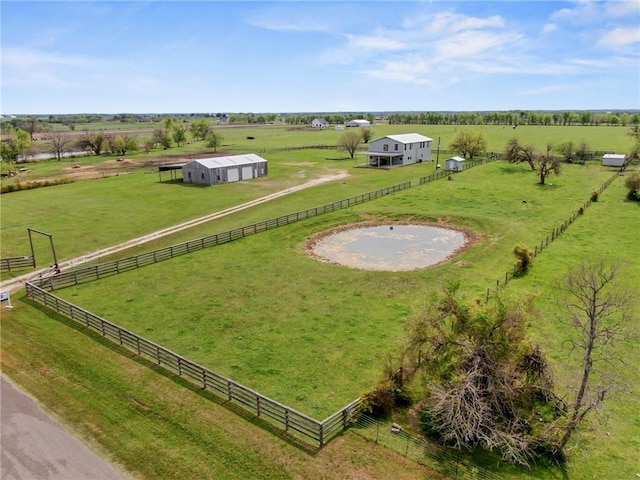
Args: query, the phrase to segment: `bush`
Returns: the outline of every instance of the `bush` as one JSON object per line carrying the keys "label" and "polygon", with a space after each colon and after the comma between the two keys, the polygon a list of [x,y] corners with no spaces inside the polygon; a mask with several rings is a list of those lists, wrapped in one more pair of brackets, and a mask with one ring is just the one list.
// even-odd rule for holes
{"label": "bush", "polygon": [[363,396],[363,411],[372,416],[378,418],[385,418],[389,417],[395,407],[409,406],[412,402],[410,397],[402,388],[395,385],[393,381],[389,380],[385,380],[377,385],[374,389]]}
{"label": "bush", "polygon": [[592,192],[590,199],[593,202],[597,202],[599,197],[599,195],[597,191],[593,191],[595,192]]}
{"label": "bush", "polygon": [[514,270],[515,275],[521,275],[526,273],[530,267],[532,263],[534,252],[526,246],[521,244],[517,244],[514,248],[513,252],[516,257],[515,272]]}

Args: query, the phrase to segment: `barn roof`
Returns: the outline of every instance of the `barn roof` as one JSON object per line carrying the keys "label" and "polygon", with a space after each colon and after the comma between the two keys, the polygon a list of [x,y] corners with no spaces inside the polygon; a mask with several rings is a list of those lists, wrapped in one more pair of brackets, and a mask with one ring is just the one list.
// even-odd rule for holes
{"label": "barn roof", "polygon": [[409,134],[403,134],[389,135],[380,138],[376,140],[379,140],[384,138],[388,138],[394,141],[404,144],[414,143],[421,142],[432,141],[433,139],[417,133],[407,133]]}
{"label": "barn roof", "polygon": [[232,166],[236,166],[259,163],[266,163],[267,160],[255,154],[240,154],[242,155],[237,155],[216,157],[197,159],[190,163],[198,163],[207,168],[215,168]]}
{"label": "barn roof", "polygon": [[610,159],[626,159],[626,154],[614,154],[608,153],[610,154],[605,154],[604,153],[603,158]]}
{"label": "barn roof", "polygon": [[446,161],[452,160],[453,161],[459,162],[463,162],[466,160],[463,158],[458,156],[454,156],[446,159]]}

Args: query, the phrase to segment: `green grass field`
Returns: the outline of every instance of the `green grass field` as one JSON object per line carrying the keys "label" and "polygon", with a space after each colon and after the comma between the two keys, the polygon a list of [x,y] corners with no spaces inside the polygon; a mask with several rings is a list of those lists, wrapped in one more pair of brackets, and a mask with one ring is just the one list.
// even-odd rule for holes
{"label": "green grass field", "polygon": [[[367,203],[83,286],[58,292],[61,296],[280,401],[322,419],[372,386],[382,375],[382,356],[397,349],[404,339],[404,323],[445,277],[459,275],[469,298],[480,298],[512,265],[511,249],[516,242],[536,244],[580,207],[613,172],[597,166],[566,165],[563,174],[542,188],[528,168],[496,162],[455,175],[452,181],[441,180]],[[344,478],[348,475],[320,473],[321,458],[331,454],[343,473],[363,468],[360,462],[370,461],[375,469],[384,468],[371,458],[345,459],[325,451],[311,460],[291,453],[285,443],[228,416],[228,412],[177,382],[85,336],[64,322],[17,297],[16,308],[2,319],[3,370],[128,468],[144,478],[176,477],[208,476],[215,468],[216,478],[236,478],[232,468],[189,462],[217,441],[223,458],[245,475],[263,478]],[[24,252],[27,226],[54,233],[60,258],[68,258],[259,196],[340,168],[352,174],[347,180],[316,187],[141,247],[138,252],[191,239],[384,187],[431,173],[434,165],[426,164],[386,171],[353,168],[352,161],[324,160],[335,151],[272,152],[268,179],[211,188],[193,188],[158,182],[157,174],[138,173],[2,195],[2,252]],[[629,266],[622,279],[629,288],[640,284],[638,231],[639,207],[625,201],[622,177],[537,259],[527,277],[510,282],[509,293],[537,296],[542,316],[531,324],[531,339],[540,342],[557,366],[559,386],[568,390],[574,365],[559,346],[567,332],[551,321],[553,281],[584,259],[599,256],[623,259]],[[305,255],[303,243],[310,235],[341,224],[369,219],[409,218],[446,221],[481,233],[482,242],[452,261],[432,269],[400,273],[365,272],[321,263]],[[630,390],[605,404],[606,426],[594,421],[588,424],[573,455],[567,478],[623,478],[638,465],[640,411],[637,370],[622,371]],[[269,141],[276,144],[304,145],[308,135],[327,135],[339,132],[284,132],[274,128]],[[557,471],[539,468],[528,473],[511,471],[510,476],[522,478],[561,478]],[[152,457],[171,449],[173,434],[187,443],[167,462]],[[196,426],[204,408],[219,437]],[[630,366],[637,365],[638,355],[631,344],[621,352]],[[358,440],[349,434],[336,441],[346,448],[356,448]],[[148,466],[134,466],[133,457],[148,450]],[[425,474],[407,465],[399,468],[413,479]],[[267,448],[279,450],[272,461],[262,458]],[[230,422],[240,433],[230,434],[219,422]],[[247,457],[232,456],[234,448],[248,448]],[[46,259],[48,245],[41,241],[37,249]],[[554,127],[540,127],[535,135],[547,135]],[[281,459],[285,451],[294,458],[289,465]],[[238,145],[248,131],[234,133]],[[259,446],[245,435],[264,438]],[[119,378],[127,371],[133,378]],[[378,472],[373,478],[389,478]]]}

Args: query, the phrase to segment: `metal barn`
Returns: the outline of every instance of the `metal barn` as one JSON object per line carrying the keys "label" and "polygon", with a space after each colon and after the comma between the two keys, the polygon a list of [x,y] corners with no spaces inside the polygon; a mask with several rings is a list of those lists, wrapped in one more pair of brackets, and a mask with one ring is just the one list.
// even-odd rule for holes
{"label": "metal barn", "polygon": [[461,157],[457,156],[454,156],[449,158],[445,160],[445,169],[448,171],[462,171],[464,168],[464,163],[465,159]]}
{"label": "metal barn", "polygon": [[207,185],[221,184],[267,176],[268,171],[267,160],[255,154],[245,154],[239,155],[197,159],[187,164],[182,167],[183,175],[183,182]]}
{"label": "metal barn", "polygon": [[602,165],[605,166],[622,167],[625,165],[627,158],[625,154],[604,154],[602,160]]}

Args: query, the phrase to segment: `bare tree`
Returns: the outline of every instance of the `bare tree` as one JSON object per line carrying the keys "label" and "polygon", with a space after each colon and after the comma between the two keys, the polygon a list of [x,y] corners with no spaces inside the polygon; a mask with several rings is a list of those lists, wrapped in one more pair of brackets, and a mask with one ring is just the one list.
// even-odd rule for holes
{"label": "bare tree", "polygon": [[513,138],[508,141],[503,154],[503,158],[510,163],[520,163],[524,162],[528,163],[532,170],[535,170],[534,160],[535,154],[535,149],[531,146],[521,146],[516,138]]}
{"label": "bare tree", "polygon": [[352,160],[362,139],[361,133],[352,130],[346,132],[339,138],[337,146],[347,151],[350,155]]}
{"label": "bare tree", "polygon": [[560,172],[561,168],[559,159],[551,155],[552,149],[552,145],[548,143],[545,153],[534,156],[534,166],[539,175],[541,185],[544,185],[546,179],[550,174],[555,173],[557,176]]}
{"label": "bare tree", "polygon": [[502,157],[510,163],[520,163],[525,162],[535,171],[539,174],[540,184],[544,185],[547,177],[552,173],[560,174],[560,160],[551,155],[552,149],[551,144],[547,144],[544,154],[539,152],[532,146],[521,146],[516,138],[512,138],[508,142]]}
{"label": "bare tree", "polygon": [[71,138],[63,133],[59,132],[50,132],[46,134],[45,139],[50,142],[48,150],[53,157],[60,162],[65,153],[68,153],[72,144]]}
{"label": "bare tree", "polygon": [[629,340],[627,326],[631,321],[633,297],[619,286],[618,280],[620,269],[619,264],[608,265],[604,260],[589,264],[583,264],[577,269],[569,273],[564,284],[559,285],[559,290],[568,296],[562,303],[567,316],[560,317],[559,321],[573,328],[573,335],[570,341],[571,351],[580,356],[582,372],[574,400],[569,407],[568,418],[560,443],[561,449],[565,447],[587,414],[598,408],[615,386],[611,367],[622,362],[616,351],[620,343]]}

